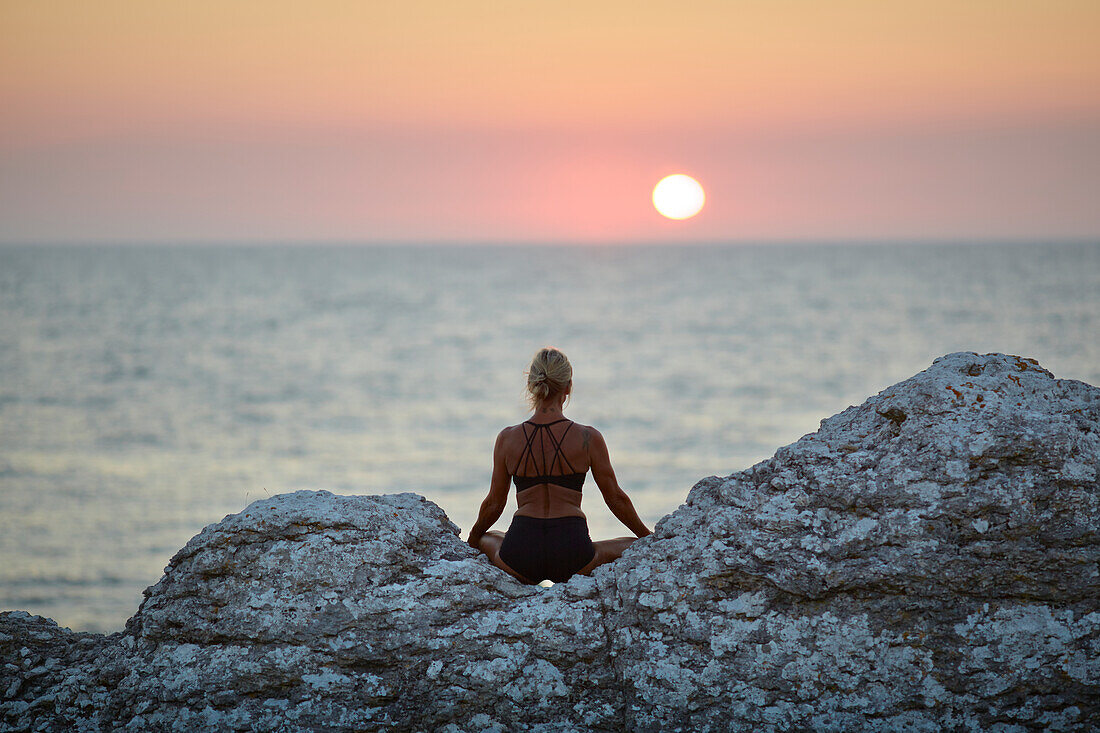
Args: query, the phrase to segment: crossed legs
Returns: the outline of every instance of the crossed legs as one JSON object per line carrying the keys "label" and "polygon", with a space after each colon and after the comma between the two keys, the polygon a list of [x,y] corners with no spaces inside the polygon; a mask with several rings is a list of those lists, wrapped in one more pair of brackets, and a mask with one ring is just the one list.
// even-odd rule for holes
{"label": "crossed legs", "polygon": [[[590,562],[576,572],[589,576],[595,568],[618,559],[637,538],[633,537],[621,537],[613,539],[593,542],[595,554]],[[494,565],[508,573],[522,582],[529,584],[535,584],[508,566],[498,555],[505,536],[503,532],[491,530],[483,535],[479,542],[479,548],[490,560]]]}
{"label": "crossed legs", "polygon": [[577,572],[588,576],[596,567],[613,561],[619,558],[632,543],[639,538],[633,537],[620,537],[618,538],[593,542],[596,552],[592,560]]}

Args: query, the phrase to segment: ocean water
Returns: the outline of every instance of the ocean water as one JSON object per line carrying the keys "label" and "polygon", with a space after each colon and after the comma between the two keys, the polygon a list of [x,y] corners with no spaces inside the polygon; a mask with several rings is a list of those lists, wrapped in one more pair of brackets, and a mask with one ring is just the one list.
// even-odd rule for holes
{"label": "ocean water", "polygon": [[[553,343],[575,363],[575,394],[567,414],[604,432],[620,481],[649,525],[679,505],[698,478],[742,470],[817,427],[819,421],[923,369],[941,354],[962,350],[1008,352],[1034,357],[1058,376],[1100,384],[1100,245],[815,245],[592,247],[91,246],[0,246],[0,609],[25,609],[76,629],[119,630],[173,553],[204,526],[265,496],[302,488],[324,488],[340,493],[419,492],[442,506],[465,533],[487,489],[493,440],[500,427],[525,419],[522,372],[536,347]],[[596,538],[625,534],[590,483],[584,506]]]}

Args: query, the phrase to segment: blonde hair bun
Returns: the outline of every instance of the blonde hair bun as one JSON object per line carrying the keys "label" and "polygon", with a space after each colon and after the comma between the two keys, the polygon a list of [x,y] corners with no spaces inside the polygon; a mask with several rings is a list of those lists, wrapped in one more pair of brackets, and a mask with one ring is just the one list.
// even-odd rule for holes
{"label": "blonde hair bun", "polygon": [[528,400],[533,408],[546,401],[556,397],[565,391],[572,379],[572,367],[567,357],[558,349],[551,347],[544,347],[535,354],[527,371],[527,384]]}

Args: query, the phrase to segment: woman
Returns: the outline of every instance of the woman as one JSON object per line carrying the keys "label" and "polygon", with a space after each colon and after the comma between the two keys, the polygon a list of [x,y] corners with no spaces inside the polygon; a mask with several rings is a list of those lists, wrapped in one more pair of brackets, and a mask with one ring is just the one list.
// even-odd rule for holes
{"label": "woman", "polygon": [[[561,583],[576,573],[588,574],[598,566],[616,559],[636,540],[632,536],[592,543],[581,507],[582,484],[589,469],[610,510],[639,538],[651,533],[639,518],[628,496],[618,485],[603,437],[596,429],[571,422],[563,415],[563,406],[572,389],[572,368],[566,356],[554,348],[544,348],[535,354],[527,374],[528,397],[534,413],[531,420],[503,429],[496,439],[491,487],[467,542],[481,551],[497,566],[525,583],[535,584],[545,580]],[[489,530],[507,505],[510,478],[515,485],[518,508],[506,534]]]}

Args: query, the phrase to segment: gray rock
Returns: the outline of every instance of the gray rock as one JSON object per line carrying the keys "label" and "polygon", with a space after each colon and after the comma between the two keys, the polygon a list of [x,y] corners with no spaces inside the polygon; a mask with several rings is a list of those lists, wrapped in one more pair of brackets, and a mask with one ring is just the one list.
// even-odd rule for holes
{"label": "gray rock", "polygon": [[928,730],[1095,730],[1100,714],[1100,388],[1058,379],[1027,358],[959,353],[940,358],[927,370],[821,423],[821,428],[744,472],[700,481],[683,504],[617,562],[549,589],[520,585],[467,547],[440,508],[416,495],[349,496],[303,491],[259,501],[201,532],[177,554],[120,635],[76,634],[23,612],[0,613],[0,727],[6,729],[275,730]]}

